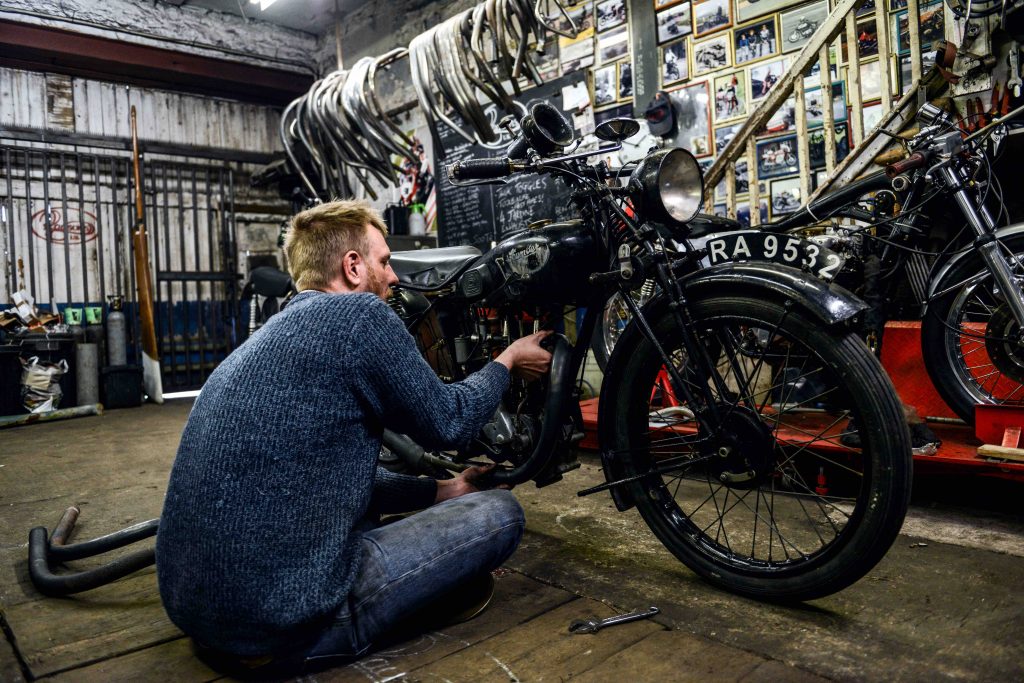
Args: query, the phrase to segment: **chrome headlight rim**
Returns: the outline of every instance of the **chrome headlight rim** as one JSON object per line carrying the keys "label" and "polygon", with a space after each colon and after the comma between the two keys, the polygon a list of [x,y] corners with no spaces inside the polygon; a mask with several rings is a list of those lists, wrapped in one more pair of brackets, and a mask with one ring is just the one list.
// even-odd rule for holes
{"label": "chrome headlight rim", "polygon": [[[687,150],[676,146],[655,151],[646,157],[634,171],[629,182],[633,199],[638,202],[647,218],[662,223],[688,223],[699,213],[703,202],[704,188],[703,174],[695,157]],[[681,179],[690,186],[671,186],[668,181],[673,178]],[[667,199],[664,190],[671,190],[678,196],[674,199]]]}

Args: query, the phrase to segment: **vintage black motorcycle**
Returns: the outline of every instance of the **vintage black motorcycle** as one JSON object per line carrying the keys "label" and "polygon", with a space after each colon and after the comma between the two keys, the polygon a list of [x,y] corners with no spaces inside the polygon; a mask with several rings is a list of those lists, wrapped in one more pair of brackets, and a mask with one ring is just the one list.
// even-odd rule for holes
{"label": "vintage black motorcycle", "polygon": [[[518,174],[550,174],[569,184],[579,219],[537,224],[504,240],[486,254],[467,246],[392,254],[392,263],[401,280],[391,301],[437,374],[447,381],[457,381],[483,366],[518,336],[540,329],[557,329],[567,307],[585,311],[575,345],[560,335],[554,339],[551,376],[533,384],[515,382],[498,411],[471,446],[457,453],[426,453],[404,438],[389,435],[385,443],[411,462],[457,470],[472,463],[499,462],[490,483],[548,485],[578,465],[570,447],[584,435],[576,385],[591,337],[607,300],[655,281],[658,291],[642,309],[624,295],[633,315],[609,359],[599,405],[598,432],[606,482],[579,495],[609,490],[620,511],[636,506],[646,523],[670,551],[707,581],[742,594],[763,599],[802,600],[828,595],[859,579],[885,554],[900,528],[909,497],[911,471],[909,438],[893,387],[874,356],[852,331],[852,323],[866,305],[847,292],[789,265],[742,263],[702,267],[706,251],[692,245],[720,222],[697,214],[703,194],[702,176],[694,156],[681,149],[656,150],[626,170],[586,162],[618,146],[584,153],[569,149],[574,133],[557,108],[536,102],[523,119],[505,158],[459,161],[446,169],[451,183],[493,182]],[[615,145],[638,131],[636,121],[617,118],[599,125],[597,137]],[[794,237],[803,268],[828,268],[829,249]],[[839,441],[852,418],[859,427],[860,448],[852,448]]]}
{"label": "vintage black motorcycle", "polygon": [[[922,319],[921,350],[925,366],[942,399],[965,421],[973,424],[975,404],[1024,404],[1024,261],[1024,223],[999,224],[1007,212],[997,174],[991,168],[1002,127],[994,124],[965,138],[950,115],[929,103],[917,114],[921,129],[908,143],[909,158],[824,195],[778,222],[760,226],[757,232],[740,231],[738,223],[723,221],[706,246],[711,264],[759,259],[798,266],[803,257],[786,246],[790,237],[806,238],[831,251],[835,265],[815,274],[841,284],[862,296],[872,307],[861,319],[861,333],[873,345],[880,340],[885,319]],[[630,317],[622,297],[616,297],[604,308],[602,324],[593,341],[598,362],[605,362]],[[650,282],[632,296],[643,302],[656,290]],[[828,225],[838,218],[855,219],[856,225]],[[1001,120],[1005,122],[1022,111],[1017,110]]]}
{"label": "vintage black motorcycle", "polygon": [[[385,433],[382,461],[431,474],[497,462],[487,484],[551,484],[579,465],[572,447],[585,435],[576,383],[603,305],[617,293],[631,306],[632,318],[609,359],[599,405],[598,434],[606,482],[578,495],[609,491],[620,512],[636,507],[651,530],[676,557],[710,583],[753,598],[782,601],[808,600],[834,593],[859,579],[885,555],[902,525],[911,491],[911,455],[908,431],[894,389],[878,362],[852,329],[865,304],[844,290],[788,265],[737,263],[703,267],[707,250],[693,246],[720,222],[697,214],[703,194],[703,178],[694,156],[682,149],[655,150],[628,170],[586,162],[602,156],[639,130],[633,119],[614,119],[598,126],[597,137],[613,146],[590,152],[564,151],[574,142],[572,129],[559,110],[541,101],[531,106],[504,158],[462,161],[447,168],[451,182],[490,182],[518,174],[551,174],[570,185],[579,219],[535,225],[506,239],[484,255],[470,246],[393,253],[391,262],[401,281],[390,301],[439,377],[456,382],[485,365],[516,338],[539,329],[558,329],[568,307],[583,317],[575,344],[562,334],[552,335],[550,375],[531,384],[516,379],[498,410],[471,445],[459,451],[427,453],[404,434]],[[30,537],[30,573],[36,586],[50,595],[86,590],[153,562],[151,550],[75,575],[51,575],[47,562],[86,554],[48,542],[41,526]],[[156,533],[157,519],[82,546],[118,547]],[[792,238],[804,268],[828,268],[831,252],[810,241]],[[659,290],[641,310],[628,294],[651,278]],[[843,443],[851,421],[858,425],[859,448]],[[63,522],[54,537],[62,538],[69,526]]]}

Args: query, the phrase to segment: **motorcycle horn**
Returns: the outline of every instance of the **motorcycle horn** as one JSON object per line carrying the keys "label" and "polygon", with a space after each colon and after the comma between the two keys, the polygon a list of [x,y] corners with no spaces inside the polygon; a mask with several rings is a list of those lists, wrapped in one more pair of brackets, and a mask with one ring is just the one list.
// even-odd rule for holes
{"label": "motorcycle horn", "polygon": [[542,156],[547,156],[571,143],[574,138],[572,127],[561,112],[551,104],[542,101],[532,105],[528,113],[520,122],[522,133],[508,148],[507,155],[510,159],[525,159],[528,148],[532,148]]}

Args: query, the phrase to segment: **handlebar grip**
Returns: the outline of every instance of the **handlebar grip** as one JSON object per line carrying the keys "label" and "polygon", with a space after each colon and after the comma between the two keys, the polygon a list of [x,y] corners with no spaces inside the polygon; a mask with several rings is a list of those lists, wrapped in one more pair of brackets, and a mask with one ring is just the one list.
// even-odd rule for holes
{"label": "handlebar grip", "polygon": [[510,160],[503,158],[493,159],[472,159],[455,163],[447,166],[447,173],[449,180],[479,180],[502,178],[511,174],[512,170]]}
{"label": "handlebar grip", "polygon": [[893,178],[915,168],[923,167],[927,162],[927,157],[921,152],[914,152],[907,158],[889,165],[885,169],[886,177]]}

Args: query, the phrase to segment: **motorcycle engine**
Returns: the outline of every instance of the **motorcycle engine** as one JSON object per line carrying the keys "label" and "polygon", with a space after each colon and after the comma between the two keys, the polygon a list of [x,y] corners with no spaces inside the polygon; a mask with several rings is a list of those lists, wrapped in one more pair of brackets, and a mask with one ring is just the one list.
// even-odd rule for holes
{"label": "motorcycle engine", "polygon": [[509,462],[517,463],[531,454],[539,426],[538,420],[529,415],[512,413],[502,403],[497,410],[490,421],[484,426],[476,440],[476,445],[481,447],[489,458],[498,463]]}

